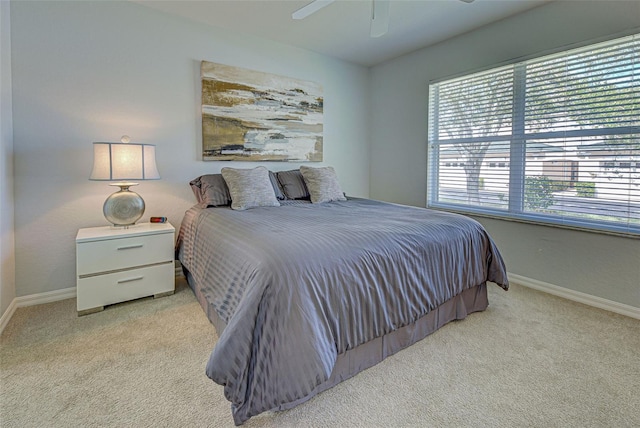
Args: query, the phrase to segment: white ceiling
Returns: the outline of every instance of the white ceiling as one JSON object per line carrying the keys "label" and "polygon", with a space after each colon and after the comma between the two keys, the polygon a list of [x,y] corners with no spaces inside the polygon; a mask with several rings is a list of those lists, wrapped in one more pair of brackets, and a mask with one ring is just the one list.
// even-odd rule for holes
{"label": "white ceiling", "polygon": [[231,29],[302,48],[362,65],[371,66],[477,28],[543,4],[551,0],[476,0],[470,4],[457,0],[391,0],[389,13],[390,17],[388,33],[380,38],[370,38],[371,0],[339,0],[303,20],[292,20],[291,13],[312,0],[168,0],[133,0],[140,4],[169,13],[222,28]]}

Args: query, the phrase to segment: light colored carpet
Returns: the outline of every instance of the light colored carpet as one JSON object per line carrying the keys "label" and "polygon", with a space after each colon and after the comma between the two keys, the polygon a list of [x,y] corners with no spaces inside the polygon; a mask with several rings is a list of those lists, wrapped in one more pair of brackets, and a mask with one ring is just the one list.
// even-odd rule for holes
{"label": "light colored carpet", "polygon": [[[413,426],[428,427],[639,427],[640,419],[640,321],[606,312],[515,285],[507,293],[490,283],[490,309],[448,325],[422,341],[290,411],[265,413],[246,422],[245,427]],[[182,279],[178,281],[176,295],[157,299],[145,299],[108,307],[105,311],[77,318],[74,299],[17,310],[0,339],[1,392],[0,425],[4,427],[95,427],[99,426],[174,427],[232,427],[233,423],[223,389],[204,376],[205,363],[218,336]]]}

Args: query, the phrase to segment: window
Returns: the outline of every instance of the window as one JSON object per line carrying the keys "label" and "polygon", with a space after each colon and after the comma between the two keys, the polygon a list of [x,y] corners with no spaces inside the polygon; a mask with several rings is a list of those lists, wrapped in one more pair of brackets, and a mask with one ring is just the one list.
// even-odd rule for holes
{"label": "window", "polygon": [[[640,34],[513,64],[474,74],[430,84],[429,90],[429,159],[428,206],[479,214],[486,214],[530,221],[640,235],[640,171],[631,165],[640,165]],[[459,162],[462,167],[455,169],[447,166]],[[494,168],[498,159],[503,168]]]}

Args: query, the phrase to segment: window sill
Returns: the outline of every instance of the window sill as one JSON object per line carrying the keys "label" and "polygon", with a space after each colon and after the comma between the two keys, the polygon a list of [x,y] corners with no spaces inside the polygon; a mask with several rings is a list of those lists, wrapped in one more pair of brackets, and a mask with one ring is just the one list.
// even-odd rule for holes
{"label": "window sill", "polygon": [[640,229],[638,232],[610,229],[590,227],[577,224],[567,223],[559,223],[552,221],[545,221],[543,216],[530,215],[524,214],[517,216],[510,214],[502,214],[479,209],[462,209],[457,206],[442,204],[427,206],[427,208],[442,211],[451,212],[467,216],[473,216],[514,222],[563,229],[614,236],[640,240]]}

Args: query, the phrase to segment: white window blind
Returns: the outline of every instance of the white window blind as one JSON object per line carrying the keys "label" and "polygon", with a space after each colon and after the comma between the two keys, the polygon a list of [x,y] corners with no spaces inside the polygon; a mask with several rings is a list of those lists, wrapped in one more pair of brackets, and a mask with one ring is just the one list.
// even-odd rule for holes
{"label": "white window blind", "polygon": [[522,62],[430,85],[429,114],[429,172],[428,205],[479,213],[489,213],[526,220],[634,234],[640,234],[640,37],[636,35]]}

